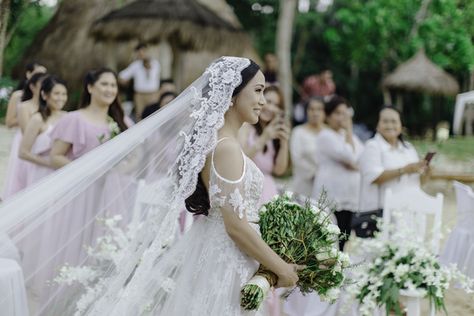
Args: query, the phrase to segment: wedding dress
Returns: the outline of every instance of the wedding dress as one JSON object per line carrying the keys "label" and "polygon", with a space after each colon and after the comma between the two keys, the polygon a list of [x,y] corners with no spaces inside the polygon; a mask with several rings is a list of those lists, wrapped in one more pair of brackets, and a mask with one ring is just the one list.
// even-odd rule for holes
{"label": "wedding dress", "polygon": [[[231,105],[232,92],[242,81],[241,71],[250,65],[250,59],[233,57],[221,57],[210,65],[203,74],[165,108],[18,194],[0,207],[0,232],[6,232],[18,247],[23,258],[36,257],[37,265],[23,267],[28,290],[33,283],[37,291],[41,275],[61,275],[66,267],[77,267],[74,273],[67,275],[70,281],[57,284],[50,279],[39,296],[30,296],[32,315],[164,315],[168,316],[195,315],[251,315],[240,308],[240,290],[242,285],[251,278],[258,268],[258,263],[240,251],[227,234],[219,208],[227,205],[243,216],[244,211],[249,221],[255,222],[258,218],[257,204],[262,190],[263,176],[253,162],[242,154],[245,167],[241,178],[237,181],[226,180],[211,167],[209,189],[210,207],[209,216],[200,216],[185,237],[173,242],[179,216],[184,207],[184,200],[194,192],[199,174],[218,143],[217,132],[224,124],[224,115]],[[81,229],[57,224],[56,218],[78,218],[83,214],[88,217]],[[110,236],[104,226],[110,216],[121,220]],[[105,249],[97,237],[102,235],[107,243]],[[36,246],[28,248],[20,248],[25,244]],[[144,188],[151,192],[144,197]],[[82,248],[76,246],[86,241]],[[257,224],[249,224],[258,230]]]}
{"label": "wedding dress", "polygon": [[[151,269],[137,269],[133,278],[113,304],[96,310],[96,314],[121,315],[188,315],[192,316],[209,315],[251,315],[255,313],[244,313],[240,307],[240,289],[251,278],[258,268],[258,262],[241,252],[226,232],[220,208],[226,204],[240,214],[245,212],[249,223],[258,221],[258,205],[263,185],[263,174],[250,159],[243,154],[244,170],[240,179],[236,181],[227,180],[218,174],[212,162],[210,174],[209,192],[211,208],[208,216],[201,216],[193,225],[190,231],[175,245],[158,260]],[[251,225],[258,231],[256,223]]]}

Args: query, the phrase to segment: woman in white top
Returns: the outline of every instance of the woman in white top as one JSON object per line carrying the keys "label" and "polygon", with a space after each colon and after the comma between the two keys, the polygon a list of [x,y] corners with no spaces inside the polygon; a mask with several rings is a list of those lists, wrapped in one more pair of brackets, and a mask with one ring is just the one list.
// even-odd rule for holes
{"label": "woman in white top", "polygon": [[327,128],[322,130],[318,136],[316,144],[319,155],[319,168],[318,175],[315,180],[312,197],[318,199],[324,190],[327,194],[327,199],[335,204],[337,222],[340,229],[346,238],[340,241],[339,246],[342,251],[345,243],[351,231],[352,212],[357,209],[358,205],[360,178],[357,162],[363,149],[363,145],[356,135],[352,133],[352,118],[350,112],[351,107],[348,104],[342,97],[335,96],[325,104],[325,111]]}
{"label": "woman in white top", "polygon": [[324,126],[325,113],[324,112],[324,104],[322,100],[318,98],[313,98],[308,101],[307,111],[308,123],[293,128],[290,145],[290,150],[293,167],[293,176],[292,189],[294,193],[310,197],[312,192],[314,180],[318,169],[318,165],[316,141],[317,136]]}
{"label": "woman in white top", "polygon": [[377,132],[374,137],[367,142],[359,161],[362,178],[361,185],[360,211],[371,211],[384,208],[383,199],[386,188],[389,188],[394,191],[401,187],[420,185],[420,174],[424,173],[427,167],[427,161],[419,159],[418,155],[414,147],[409,143],[403,140],[401,133],[402,131],[402,125],[400,115],[396,109],[390,106],[386,106],[380,111],[377,128]]}

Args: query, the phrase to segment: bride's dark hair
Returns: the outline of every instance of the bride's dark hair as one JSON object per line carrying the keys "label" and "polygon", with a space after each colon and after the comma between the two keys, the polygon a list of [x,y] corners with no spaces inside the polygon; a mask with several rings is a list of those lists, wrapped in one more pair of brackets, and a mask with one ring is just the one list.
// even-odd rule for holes
{"label": "bride's dark hair", "polygon": [[[210,201],[208,193],[205,185],[199,172],[198,176],[196,188],[194,192],[185,200],[186,209],[190,212],[196,215],[206,215],[207,217],[210,207]],[[241,76],[242,80],[239,86],[235,88],[232,95],[233,97],[240,93],[250,80],[254,78],[260,68],[254,61],[250,60],[250,65],[241,71]]]}

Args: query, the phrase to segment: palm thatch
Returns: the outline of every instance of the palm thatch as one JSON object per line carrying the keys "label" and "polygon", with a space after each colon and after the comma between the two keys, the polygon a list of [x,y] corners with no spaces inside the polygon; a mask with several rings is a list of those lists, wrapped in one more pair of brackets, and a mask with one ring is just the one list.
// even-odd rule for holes
{"label": "palm thatch", "polygon": [[143,42],[156,43],[165,40],[181,50],[213,50],[223,46],[238,46],[247,39],[239,24],[230,22],[224,19],[204,5],[195,0],[137,0],[117,10],[111,12],[100,19],[92,26],[92,33],[97,40],[127,41],[137,39]]}
{"label": "palm thatch", "polygon": [[400,89],[404,90],[420,92],[436,95],[445,95],[450,96],[455,95],[459,92],[459,87],[458,83],[454,77],[443,70],[427,58],[423,49],[422,49],[413,57],[397,67],[394,72],[387,76],[383,81],[383,85],[388,88]]}
{"label": "palm thatch", "polygon": [[[81,87],[82,79],[88,70],[107,65],[110,66],[110,61],[114,64],[126,65],[129,61],[133,48],[122,45],[110,47],[109,43],[97,43],[90,35],[90,27],[94,21],[117,7],[118,0],[64,0],[59,3],[56,13],[44,28],[40,31],[25,53],[21,61],[15,66],[13,74],[17,79],[23,77],[25,63],[31,60],[38,60],[48,68],[48,72],[58,75],[68,81],[69,88],[77,90]],[[113,51],[113,60],[109,60],[110,51]]]}
{"label": "palm thatch", "polygon": [[[38,60],[47,66],[49,72],[58,75],[68,81],[69,91],[76,91],[80,89],[85,74],[88,70],[106,65],[117,71],[127,66],[133,59],[134,46],[138,43],[138,38],[125,43],[112,41],[97,42],[91,34],[90,28],[97,20],[118,7],[119,3],[127,5],[132,0],[80,0],[61,0],[55,14],[44,29],[39,32],[32,44],[27,50],[19,64],[15,66],[13,74],[15,78],[23,77],[25,63],[31,60]],[[223,45],[217,49],[210,51],[182,51],[177,47],[178,51],[173,52],[180,55],[181,64],[179,68],[182,77],[180,81],[175,75],[174,79],[181,82],[183,87],[195,80],[212,60],[219,56],[224,55],[247,56],[259,62],[258,56],[254,49],[248,36],[246,36],[246,40],[231,47]],[[238,20],[231,9],[224,0],[198,0],[204,5],[235,27],[240,27]],[[168,77],[172,75],[170,71],[164,72],[167,57],[165,45],[159,47],[151,46],[150,53],[159,59],[162,64],[163,76]],[[72,96],[77,98],[77,94]]]}

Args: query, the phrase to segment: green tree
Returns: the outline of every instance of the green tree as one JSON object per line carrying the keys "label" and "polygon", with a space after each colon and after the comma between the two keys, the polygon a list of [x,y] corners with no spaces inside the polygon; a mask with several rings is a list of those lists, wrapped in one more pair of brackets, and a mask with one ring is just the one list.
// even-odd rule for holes
{"label": "green tree", "polygon": [[[52,16],[54,12],[54,8],[41,5],[40,0],[1,0],[2,9],[0,12],[8,14],[1,15],[0,30],[0,75],[4,72],[9,74],[13,66],[21,57],[25,49],[30,45],[38,31],[42,29]],[[4,28],[4,33],[1,32]]]}

